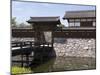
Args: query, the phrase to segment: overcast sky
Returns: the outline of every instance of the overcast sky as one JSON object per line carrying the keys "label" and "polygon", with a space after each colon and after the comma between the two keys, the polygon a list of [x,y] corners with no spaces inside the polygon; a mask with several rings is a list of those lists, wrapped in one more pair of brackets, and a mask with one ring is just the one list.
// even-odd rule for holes
{"label": "overcast sky", "polygon": [[29,2],[12,1],[12,17],[16,17],[16,19],[18,23],[22,23],[23,22],[27,24],[27,22],[25,22],[31,18],[29,17],[36,16],[60,16],[61,23],[67,25],[67,24],[66,20],[62,20],[63,17],[65,13],[65,11],[70,11],[85,10],[95,10],[95,6],[80,5],[76,5],[62,4],[58,4],[44,3]]}

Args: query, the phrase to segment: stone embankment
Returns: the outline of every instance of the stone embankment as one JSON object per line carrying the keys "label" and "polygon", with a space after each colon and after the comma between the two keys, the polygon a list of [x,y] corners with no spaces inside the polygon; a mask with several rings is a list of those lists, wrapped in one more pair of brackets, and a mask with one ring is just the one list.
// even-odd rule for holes
{"label": "stone embankment", "polygon": [[54,49],[56,53],[56,56],[63,56],[64,57],[69,56],[84,57],[94,57],[95,59],[96,45],[95,39],[91,38],[87,39],[86,37],[86,39],[80,38],[55,38],[54,41]]}

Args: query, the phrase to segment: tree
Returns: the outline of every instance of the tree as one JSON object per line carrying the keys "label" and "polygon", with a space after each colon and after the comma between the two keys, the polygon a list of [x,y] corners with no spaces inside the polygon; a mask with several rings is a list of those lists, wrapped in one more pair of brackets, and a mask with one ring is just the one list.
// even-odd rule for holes
{"label": "tree", "polygon": [[19,26],[19,27],[24,28],[26,25],[24,23],[20,23]]}
{"label": "tree", "polygon": [[17,26],[16,17],[13,17],[11,20],[11,26],[13,27],[17,27],[16,24]]}
{"label": "tree", "polygon": [[19,24],[18,27],[21,28],[32,28],[32,25],[27,25],[27,24],[23,22]]}
{"label": "tree", "polygon": [[56,25],[60,28],[62,28],[66,26],[62,24],[58,24],[60,25]]}
{"label": "tree", "polygon": [[16,17],[12,17],[11,22],[11,27],[14,28],[31,28],[31,25],[28,25],[24,23],[25,22],[20,23],[16,21]]}

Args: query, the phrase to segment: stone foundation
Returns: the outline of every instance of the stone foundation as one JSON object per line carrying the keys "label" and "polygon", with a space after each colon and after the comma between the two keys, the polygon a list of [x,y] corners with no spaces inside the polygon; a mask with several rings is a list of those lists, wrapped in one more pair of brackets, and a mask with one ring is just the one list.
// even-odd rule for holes
{"label": "stone foundation", "polygon": [[94,38],[88,38],[90,39],[85,38],[87,39],[79,38],[54,38],[54,49],[56,53],[56,56],[61,56],[65,57],[68,56],[83,57],[94,57],[95,58],[96,43]]}
{"label": "stone foundation", "polygon": [[[53,53],[51,52],[52,53],[49,52],[51,56],[54,56],[56,52],[56,54],[57,57],[60,56],[66,57],[67,56],[83,57],[91,57],[95,58],[96,47],[96,43],[95,38],[54,38],[54,42],[53,46],[54,44],[54,49]],[[34,38],[13,38],[12,41],[19,41],[17,40],[22,41],[34,41]]]}

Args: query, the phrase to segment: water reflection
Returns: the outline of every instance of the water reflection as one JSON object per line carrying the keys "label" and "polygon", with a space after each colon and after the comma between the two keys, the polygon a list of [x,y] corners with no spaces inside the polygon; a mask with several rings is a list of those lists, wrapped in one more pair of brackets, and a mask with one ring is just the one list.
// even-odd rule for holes
{"label": "water reflection", "polygon": [[34,73],[44,72],[48,72],[63,71],[76,70],[80,70],[95,69],[96,67],[95,58],[92,58],[88,57],[90,58],[86,58],[82,57],[84,58],[80,57],[82,58],[78,57],[55,57],[57,58],[53,58],[44,63],[40,64],[39,65],[34,67],[35,66],[31,66],[32,69]]}
{"label": "water reflection", "polygon": [[[31,68],[35,68],[43,64],[45,64],[45,63],[50,62],[51,59],[53,62],[54,58],[56,58],[56,54],[54,50],[52,47],[50,48],[50,47],[38,48],[34,50],[34,56],[32,61],[31,64],[29,65]],[[54,63],[54,62],[53,63]]]}
{"label": "water reflection", "polygon": [[[28,60],[31,61],[31,60],[33,61],[29,63],[28,67],[31,68],[31,69],[33,72],[34,73],[51,72],[64,71],[76,70],[80,70],[95,69],[96,67],[96,60],[95,58],[87,57],[56,57],[55,49],[54,51],[53,48],[50,48],[46,47],[44,48],[38,48],[34,50],[34,57],[33,55],[32,59]],[[16,56],[16,59],[15,57],[11,60],[15,59],[13,60],[17,59],[15,60],[20,60],[21,62],[21,56]],[[13,62],[13,66],[18,65],[16,66],[20,65],[22,65],[17,62]],[[23,59],[24,61],[24,58]]]}

